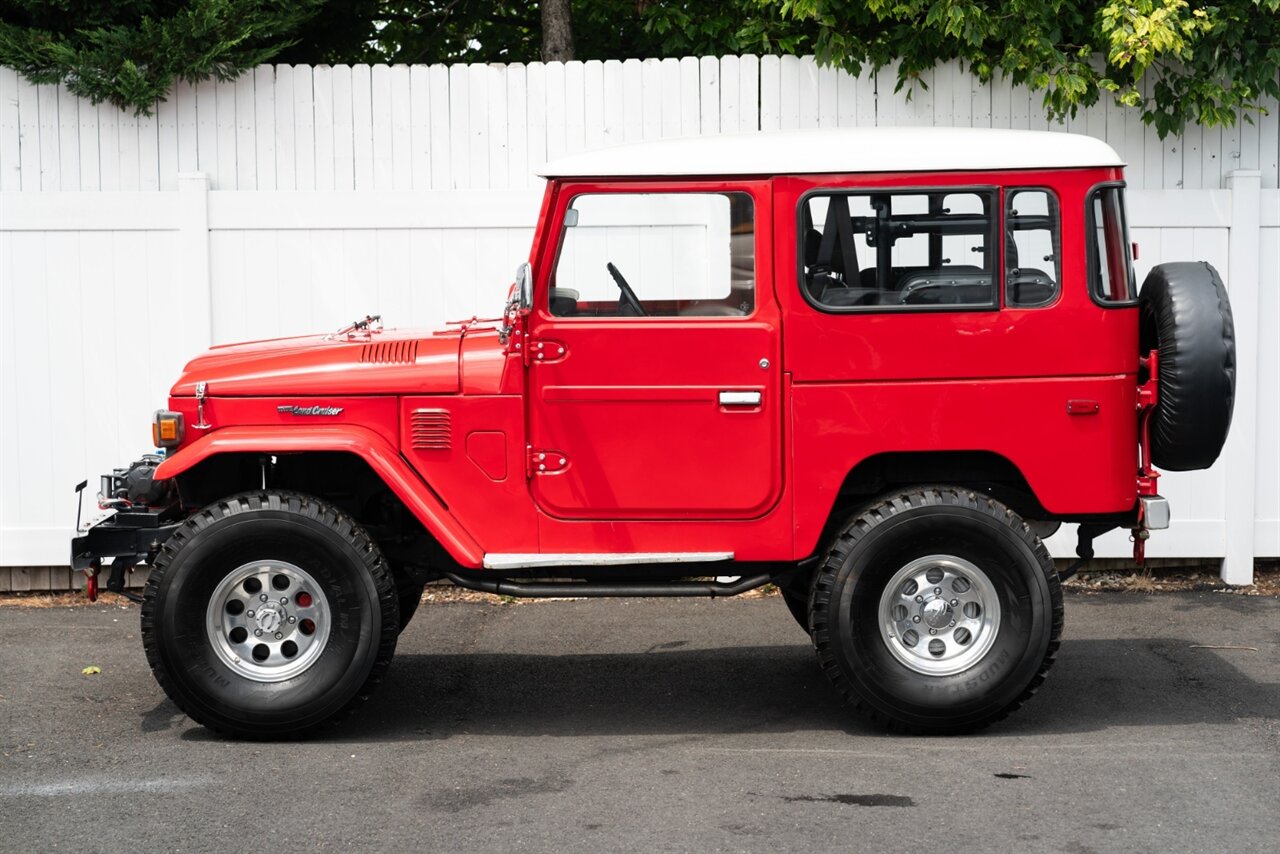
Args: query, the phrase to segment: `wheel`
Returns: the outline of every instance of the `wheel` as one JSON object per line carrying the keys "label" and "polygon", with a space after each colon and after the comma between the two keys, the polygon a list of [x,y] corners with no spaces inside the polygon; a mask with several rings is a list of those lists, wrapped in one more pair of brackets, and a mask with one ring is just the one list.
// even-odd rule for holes
{"label": "wheel", "polygon": [[1054,565],[1043,545],[1015,513],[998,502],[968,490],[944,486],[914,490],[891,496],[857,514],[839,534],[816,574],[809,603],[813,642],[822,668],[838,692],[864,717],[887,728],[920,733],[949,733],[975,730],[1007,716],[1035,693],[1054,659],[1063,622],[1061,591]]}
{"label": "wheel", "polygon": [[290,492],[258,491],[230,497],[196,513],[169,538],[157,559],[145,589],[141,616],[143,645],[150,665],[161,687],[181,710],[203,726],[235,736],[266,737],[301,734],[342,716],[373,689],[393,656],[400,623],[397,596],[391,575],[375,543],[353,520],[316,498]]}
{"label": "wheel", "polygon": [[1151,461],[1162,470],[1177,471],[1207,469],[1217,460],[1228,434],[1233,412],[1236,369],[1233,318],[1225,286],[1215,267],[1203,262],[1180,262],[1157,265],[1148,275],[1139,294],[1141,355],[1158,349],[1158,398],[1150,420]]}

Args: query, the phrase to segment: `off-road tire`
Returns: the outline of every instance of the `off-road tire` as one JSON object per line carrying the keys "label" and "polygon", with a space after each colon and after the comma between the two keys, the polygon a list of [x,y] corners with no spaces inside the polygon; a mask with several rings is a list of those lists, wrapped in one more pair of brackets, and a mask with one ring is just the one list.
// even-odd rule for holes
{"label": "off-road tire", "polygon": [[1154,348],[1159,354],[1158,399],[1150,420],[1151,457],[1156,466],[1169,472],[1208,469],[1218,457],[1228,434],[1233,412],[1236,371],[1233,318],[1225,286],[1215,267],[1203,262],[1178,262],[1158,265],[1147,275],[1140,293],[1140,347],[1143,357]]}
{"label": "off-road tire", "polygon": [[[974,731],[1004,718],[1025,703],[1040,686],[1055,658],[1063,623],[1062,597],[1057,572],[1044,546],[1017,514],[997,501],[963,488],[939,486],[918,488],[887,496],[856,514],[838,534],[815,575],[809,602],[811,634],[821,667],[836,690],[855,711],[874,724],[895,731],[936,734]],[[889,647],[881,629],[882,595],[895,573],[928,555],[958,556],[979,567],[989,580],[1000,605],[1000,622],[989,650],[964,671],[949,675],[925,675],[904,665]]]}
{"label": "off-road tire", "polygon": [[[159,684],[179,709],[207,728],[236,737],[269,738],[302,736],[345,716],[374,689],[393,657],[400,625],[396,590],[389,570],[375,542],[354,520],[317,498],[292,492],[263,490],[234,495],[196,512],[165,543],[147,581],[141,613],[141,632],[147,659]],[[302,671],[284,681],[258,682],[232,670],[214,648],[205,613],[217,586],[240,567],[257,561],[284,560],[313,576],[332,618],[321,655]]]}

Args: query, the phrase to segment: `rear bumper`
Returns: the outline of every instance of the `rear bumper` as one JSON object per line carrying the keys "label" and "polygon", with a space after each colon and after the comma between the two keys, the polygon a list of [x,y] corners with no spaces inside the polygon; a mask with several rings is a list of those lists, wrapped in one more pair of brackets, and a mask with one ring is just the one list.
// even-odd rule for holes
{"label": "rear bumper", "polygon": [[1149,530],[1163,530],[1168,529],[1171,518],[1171,510],[1168,500],[1158,495],[1152,496],[1141,496],[1140,500],[1142,512],[1140,517],[1142,526]]}

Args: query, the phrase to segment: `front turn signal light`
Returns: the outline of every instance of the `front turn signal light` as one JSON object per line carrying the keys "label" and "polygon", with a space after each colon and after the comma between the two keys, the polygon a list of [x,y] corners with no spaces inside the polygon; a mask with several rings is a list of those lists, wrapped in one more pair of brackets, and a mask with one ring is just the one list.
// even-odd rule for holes
{"label": "front turn signal light", "polygon": [[183,417],[181,413],[163,410],[159,410],[155,414],[152,426],[153,443],[156,448],[172,448],[178,446],[182,440],[184,429]]}

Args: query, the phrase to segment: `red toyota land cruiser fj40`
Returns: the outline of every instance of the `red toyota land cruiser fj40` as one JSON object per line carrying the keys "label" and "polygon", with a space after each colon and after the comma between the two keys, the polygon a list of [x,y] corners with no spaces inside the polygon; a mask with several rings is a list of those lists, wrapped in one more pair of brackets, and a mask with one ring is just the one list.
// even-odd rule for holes
{"label": "red toyota land cruiser fj40", "polygon": [[578,154],[551,165],[529,263],[521,266],[501,319],[468,321],[438,332],[386,330],[372,317],[332,334],[216,347],[189,363],[153,424],[154,443],[167,451],[105,476],[99,505],[118,512],[74,539],[73,564],[87,573],[92,597],[103,561],[110,561],[110,589],[124,594],[124,572],[149,564],[141,615],[145,653],[162,688],[195,721],[228,733],[269,737],[313,728],[349,709],[381,676],[430,579],[511,596],[731,596],[772,582],[813,642],[822,669],[852,708],[889,727],[922,732],[966,731],[1005,717],[1036,691],[1055,656],[1063,621],[1060,577],[1041,540],[1062,521],[1079,523],[1081,563],[1100,531],[1132,528],[1137,548],[1170,518],[1153,469],[1203,469],[1218,456],[1229,426],[1234,386],[1232,322],[1223,282],[1207,263],[1161,264],[1137,293],[1126,226],[1121,159],[1105,143],[1074,135],[1017,131],[884,129],[792,133],[666,141]]}

